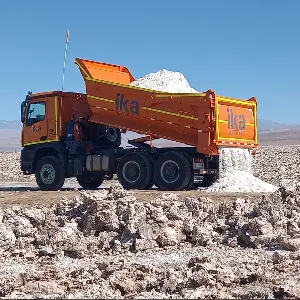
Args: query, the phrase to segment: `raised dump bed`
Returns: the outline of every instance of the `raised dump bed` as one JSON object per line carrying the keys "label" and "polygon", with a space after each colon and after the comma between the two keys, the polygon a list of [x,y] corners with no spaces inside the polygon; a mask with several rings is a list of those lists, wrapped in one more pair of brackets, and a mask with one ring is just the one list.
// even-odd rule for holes
{"label": "raised dump bed", "polygon": [[254,148],[258,146],[257,123],[257,102],[255,97],[245,100],[236,99],[217,95],[212,89],[202,93],[185,94],[181,93],[168,93],[131,86],[130,83],[135,80],[128,68],[121,66],[98,62],[77,58],[76,62],[85,81],[88,103],[92,113],[90,121],[150,136],[154,139],[161,138],[178,142],[197,147],[197,152],[205,154],[218,154],[218,147],[225,146],[247,148]]}

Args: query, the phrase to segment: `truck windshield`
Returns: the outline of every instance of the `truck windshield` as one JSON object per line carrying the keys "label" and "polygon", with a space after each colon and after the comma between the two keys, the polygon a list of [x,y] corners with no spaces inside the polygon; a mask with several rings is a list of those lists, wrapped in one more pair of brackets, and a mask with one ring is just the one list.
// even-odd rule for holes
{"label": "truck windshield", "polygon": [[27,121],[28,125],[44,120],[45,118],[46,103],[44,102],[40,102],[36,103],[31,103],[29,106],[28,110]]}

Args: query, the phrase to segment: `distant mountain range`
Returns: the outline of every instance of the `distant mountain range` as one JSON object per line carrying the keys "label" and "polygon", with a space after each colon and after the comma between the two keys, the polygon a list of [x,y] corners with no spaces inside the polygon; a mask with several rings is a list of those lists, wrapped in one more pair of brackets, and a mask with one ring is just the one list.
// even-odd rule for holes
{"label": "distant mountain range", "polygon": [[0,129],[19,129],[19,131],[22,127],[22,125],[21,121],[17,120],[9,120],[11,121],[4,120],[0,120]]}
{"label": "distant mountain range", "polygon": [[272,121],[262,119],[258,119],[258,130],[259,132],[263,132],[272,130],[283,129],[293,127],[298,125],[288,125]]}
{"label": "distant mountain range", "polygon": [[[300,144],[300,125],[296,125],[294,126],[283,124],[276,122],[262,119],[258,119],[259,143],[261,145],[272,145],[293,144]],[[5,151],[9,152],[14,151],[21,151],[20,140],[20,136],[22,124],[19,120],[0,120],[0,151]],[[154,146],[162,147],[171,146],[185,146],[182,144],[176,143],[171,141],[163,140],[158,140],[153,142]],[[136,134],[132,132],[127,132],[123,137],[122,146],[125,147],[130,145],[127,143],[128,139],[132,139],[141,135]]]}

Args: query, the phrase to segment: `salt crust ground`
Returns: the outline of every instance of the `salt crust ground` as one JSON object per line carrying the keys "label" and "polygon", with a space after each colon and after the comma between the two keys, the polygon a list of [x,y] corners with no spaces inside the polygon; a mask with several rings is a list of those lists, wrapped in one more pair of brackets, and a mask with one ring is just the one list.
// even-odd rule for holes
{"label": "salt crust ground", "polygon": [[[181,201],[176,200],[176,194],[162,194],[160,199],[149,199],[150,204],[142,204],[131,195],[118,190],[105,194],[101,192],[88,192],[73,200],[65,200],[49,209],[32,207],[29,211],[21,207],[8,210],[0,210],[0,282],[3,298],[65,297],[74,298],[86,297],[127,298],[185,298],[206,297],[239,298],[244,297],[262,298],[299,297],[300,223],[299,166],[300,162],[299,147],[271,147],[259,149],[252,165],[253,174],[265,181],[279,186],[280,190],[268,196],[257,196],[256,200],[249,201],[247,195],[241,196],[234,201],[214,200],[214,193],[199,197],[195,196]],[[5,179],[8,173],[20,182],[23,178],[15,162],[19,160],[19,154],[1,153],[0,178]],[[140,213],[146,209],[146,216]],[[80,209],[75,209],[83,203]]]}
{"label": "salt crust ground", "polygon": [[0,210],[0,298],[153,298],[212,298],[279,298],[285,297],[295,298],[300,296],[299,284],[300,250],[300,194],[298,190],[291,192],[283,188],[270,195],[258,196],[257,200],[249,201],[246,196],[232,201],[214,201],[207,197],[187,198],[183,201],[178,201],[175,194],[163,194],[157,198],[140,202],[132,192],[126,192],[116,185],[107,190],[83,191],[74,199],[64,199],[49,207],[38,207],[26,208],[17,206]]}

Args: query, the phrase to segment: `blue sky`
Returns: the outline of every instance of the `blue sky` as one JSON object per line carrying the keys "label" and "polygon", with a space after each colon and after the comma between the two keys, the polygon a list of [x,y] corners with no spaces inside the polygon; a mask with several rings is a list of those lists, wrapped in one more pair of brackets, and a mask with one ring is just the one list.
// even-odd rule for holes
{"label": "blue sky", "polygon": [[300,107],[299,91],[300,83],[300,16],[300,0],[257,0],[246,1],[238,0],[188,0],[184,1],[172,0],[153,0],[149,1],[137,0],[108,0],[82,1],[72,0],[33,1],[8,0],[0,2],[1,73],[0,73],[2,109],[0,111],[0,119],[19,119],[20,104],[29,89],[36,92],[60,89],[61,83],[66,30],[71,29],[65,81],[65,90],[84,93],[85,87],[79,71],[73,60],[78,57],[124,65],[128,67],[136,78],[164,68],[182,72],[193,87],[201,92],[211,88],[218,94],[240,98],[257,97],[259,105],[259,117],[270,120],[287,123],[300,123],[299,115]]}

